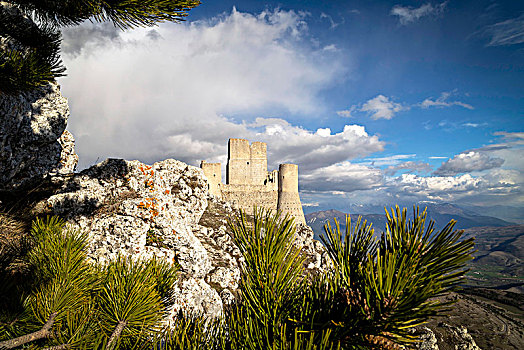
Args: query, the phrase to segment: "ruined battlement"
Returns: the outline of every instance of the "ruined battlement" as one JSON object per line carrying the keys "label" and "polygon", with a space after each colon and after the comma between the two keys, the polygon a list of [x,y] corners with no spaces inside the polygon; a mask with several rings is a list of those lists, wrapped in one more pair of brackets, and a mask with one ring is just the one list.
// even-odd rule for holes
{"label": "ruined battlement", "polygon": [[280,210],[284,215],[289,214],[295,218],[295,222],[306,224],[298,192],[298,166],[294,164],[281,164],[279,170],[267,171],[267,144],[262,142],[254,142],[250,144],[248,140],[242,139],[229,139],[228,148],[228,161],[226,167],[226,182],[222,184],[221,163],[209,163],[202,161],[201,166],[208,181],[209,193],[231,203],[237,207],[251,213],[254,206],[266,208],[272,210]]}

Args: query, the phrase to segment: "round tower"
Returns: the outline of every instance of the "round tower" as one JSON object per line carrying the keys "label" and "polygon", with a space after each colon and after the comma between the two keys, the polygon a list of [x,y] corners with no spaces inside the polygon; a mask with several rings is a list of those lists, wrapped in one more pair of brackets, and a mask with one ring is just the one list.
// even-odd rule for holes
{"label": "round tower", "polygon": [[298,191],[298,166],[294,164],[281,164],[279,167],[278,194],[278,202],[277,209],[281,211],[283,215],[288,214],[295,218],[295,223],[300,223],[305,224],[305,219]]}

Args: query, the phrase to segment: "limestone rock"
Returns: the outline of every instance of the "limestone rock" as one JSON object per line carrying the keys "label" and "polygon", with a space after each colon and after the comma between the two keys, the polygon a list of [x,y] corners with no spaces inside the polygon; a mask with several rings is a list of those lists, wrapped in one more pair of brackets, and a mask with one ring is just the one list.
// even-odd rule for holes
{"label": "limestone rock", "polygon": [[52,83],[15,96],[0,95],[0,190],[20,189],[40,180],[49,173],[57,173],[62,174],[71,173],[75,170],[78,158],[74,151],[74,138],[69,132],[65,130],[69,113],[67,101],[61,94],[58,84]]}
{"label": "limestone rock", "polygon": [[312,272],[319,272],[323,271],[330,266],[331,262],[324,247],[321,242],[314,239],[314,233],[311,227],[304,224],[298,224],[296,227],[296,231],[294,244],[301,249],[302,253],[306,256],[306,269]]}
{"label": "limestone rock", "polygon": [[419,327],[413,330],[418,337],[419,342],[413,344],[413,349],[428,350],[450,349],[461,350],[480,350],[472,336],[468,332],[467,328],[461,325],[453,326],[442,322],[435,326],[435,325],[428,327]]}
{"label": "limestone rock", "polygon": [[[109,159],[77,174],[69,175],[56,175],[51,178],[58,188],[55,194],[39,203],[35,209],[38,213],[59,215],[67,220],[72,227],[80,229],[89,234],[88,256],[93,262],[106,263],[119,255],[130,256],[137,259],[159,258],[171,262],[179,262],[181,274],[175,290],[175,304],[171,311],[171,318],[180,311],[191,313],[202,313],[210,318],[222,314],[223,306],[231,304],[238,294],[243,259],[239,250],[233,242],[227,228],[227,217],[235,213],[230,204],[207,194],[207,184],[201,170],[175,160],[165,160],[149,166],[138,161]],[[307,268],[320,271],[325,265],[326,256],[322,245],[313,239],[313,231],[308,226],[298,225],[294,243],[307,255]]]}
{"label": "limestone rock", "polygon": [[416,349],[423,350],[439,350],[437,339],[434,333],[430,328],[426,327],[422,327],[418,330],[420,334],[418,340],[421,342],[415,343],[413,347]]}
{"label": "limestone rock", "polygon": [[215,317],[223,314],[223,303],[217,291],[210,286],[202,279],[188,278],[187,279],[183,279],[176,285],[174,293],[176,302],[171,309],[170,316],[168,322],[177,314],[179,310],[184,310],[186,312],[210,316]]}
{"label": "limestone rock", "polygon": [[[207,205],[206,184],[201,170],[175,160],[165,160],[149,166],[137,161],[130,161],[115,159],[109,159],[103,162],[72,176],[55,176],[54,181],[62,185],[57,193],[40,203],[37,207],[40,213],[55,214],[65,218],[72,227],[83,230],[89,234],[88,256],[92,261],[103,263],[116,258],[118,255],[131,256],[137,259],[156,257],[172,262],[177,261],[181,267],[181,276],[175,293],[177,297],[173,314],[183,308],[188,312],[203,312],[208,316],[218,316],[222,309],[222,302],[219,295],[204,279],[214,268],[210,255],[199,239],[192,233],[201,229],[197,224]],[[222,269],[223,278],[234,279],[234,275]],[[235,286],[234,282],[222,282],[229,286]]]}
{"label": "limestone rock", "polygon": [[463,326],[454,327],[444,323],[443,326],[448,328],[453,337],[454,342],[453,342],[456,350],[480,350],[476,343],[472,337],[468,332],[467,328]]}

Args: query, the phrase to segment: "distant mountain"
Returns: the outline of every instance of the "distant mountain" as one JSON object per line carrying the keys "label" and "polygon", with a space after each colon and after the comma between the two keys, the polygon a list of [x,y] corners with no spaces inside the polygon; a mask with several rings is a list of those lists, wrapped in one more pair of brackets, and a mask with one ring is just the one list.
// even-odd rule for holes
{"label": "distant mountain", "polygon": [[[482,215],[472,210],[463,208],[453,204],[418,203],[421,210],[427,207],[428,218],[435,221],[435,225],[436,229],[441,229],[452,219],[458,221],[454,228],[461,229],[465,229],[473,227],[489,226],[492,227],[501,227],[514,225],[514,223],[490,216]],[[336,218],[342,230],[345,230],[345,221],[346,213],[336,210],[326,210],[310,213],[305,215],[307,224],[312,227],[317,239],[320,234],[324,232],[323,227],[329,222],[334,225],[333,219]],[[384,214],[360,214],[359,212],[350,215],[353,223],[360,216],[369,223],[372,222],[377,234],[385,230],[386,218]],[[412,208],[408,208],[408,214],[412,217]],[[361,209],[370,208],[361,206]]]}
{"label": "distant mountain", "polygon": [[518,224],[524,224],[524,207],[517,207],[501,205],[489,206],[479,206],[465,205],[461,205],[461,207],[471,210],[477,213],[482,213],[508,221],[517,223]]}
{"label": "distant mountain", "polygon": [[[453,204],[438,204],[426,203],[423,205],[427,207],[429,218],[435,220],[437,228],[445,226],[451,219],[455,219],[457,221],[456,228],[463,229],[474,227],[487,226],[496,227],[500,227],[513,225],[516,223],[506,221],[493,216],[483,215],[471,210],[463,208]],[[490,214],[488,213],[484,212],[484,214]],[[420,205],[421,209],[422,205]]]}
{"label": "distant mountain", "polygon": [[[335,223],[334,219],[336,219],[340,227],[341,232],[345,232],[346,224],[346,213],[336,210],[327,210],[306,214],[305,216],[306,222],[313,230],[315,234],[315,239],[319,239],[320,235],[324,233],[324,225],[329,223],[334,229]],[[367,220],[367,223],[373,223],[376,233],[379,234],[385,229],[386,219],[385,215],[377,214],[368,214],[366,215],[362,215],[362,221]],[[350,214],[352,225],[355,225],[357,218],[361,215],[357,214]]]}

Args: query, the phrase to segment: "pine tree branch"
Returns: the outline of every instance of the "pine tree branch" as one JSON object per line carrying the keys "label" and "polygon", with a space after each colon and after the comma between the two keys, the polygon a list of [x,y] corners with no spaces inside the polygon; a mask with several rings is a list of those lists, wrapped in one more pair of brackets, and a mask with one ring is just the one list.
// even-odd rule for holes
{"label": "pine tree branch", "polygon": [[112,349],[113,343],[119,339],[121,335],[122,332],[127,325],[127,321],[119,321],[109,340],[107,345],[107,349]]}
{"label": "pine tree branch", "polygon": [[13,339],[0,342],[0,349],[10,349],[15,348],[24,344],[48,337],[51,333],[50,331],[54,323],[55,319],[57,315],[57,312],[55,312],[50,315],[49,319],[43,327],[39,330],[35,332],[18,337]]}
{"label": "pine tree branch", "polygon": [[62,344],[60,345],[54,346],[45,348],[44,350],[66,350],[71,348],[70,344]]}

